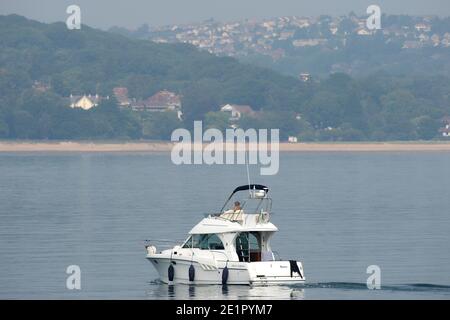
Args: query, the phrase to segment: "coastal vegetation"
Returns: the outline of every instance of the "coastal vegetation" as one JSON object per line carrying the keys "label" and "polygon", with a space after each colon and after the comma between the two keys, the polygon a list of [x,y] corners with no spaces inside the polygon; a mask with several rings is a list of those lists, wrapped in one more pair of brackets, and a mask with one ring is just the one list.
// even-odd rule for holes
{"label": "coastal vegetation", "polygon": [[[225,104],[249,105],[256,113],[252,116],[244,115],[232,123],[240,128],[279,128],[282,141],[293,135],[303,141],[370,141],[393,140],[429,140],[439,138],[443,117],[450,114],[450,76],[427,74],[420,75],[377,73],[355,78],[343,73],[335,73],[320,81],[305,81],[265,68],[243,63],[231,57],[218,57],[187,44],[163,44],[129,38],[124,36],[94,29],[84,25],[80,30],[68,30],[64,23],[44,24],[15,15],[0,16],[0,139],[147,139],[168,140],[174,128],[191,128],[194,120],[203,120],[207,127],[215,127],[223,130],[231,124],[220,109]],[[169,90],[181,96],[183,116],[180,121],[175,112],[149,112],[120,107],[113,94],[114,87],[126,87],[131,97],[145,99],[162,90]],[[70,107],[69,95],[97,94],[107,98],[90,110]]]}

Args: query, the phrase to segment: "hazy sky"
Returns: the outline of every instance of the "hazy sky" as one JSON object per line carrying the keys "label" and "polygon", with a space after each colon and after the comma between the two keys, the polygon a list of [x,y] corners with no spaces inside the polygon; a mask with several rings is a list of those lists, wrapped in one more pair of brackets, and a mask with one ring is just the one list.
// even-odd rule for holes
{"label": "hazy sky", "polygon": [[45,22],[65,21],[67,17],[66,9],[69,4],[76,4],[81,7],[82,23],[95,27],[106,28],[115,25],[133,28],[147,22],[151,26],[181,23],[198,22],[211,18],[221,21],[237,20],[245,18],[262,18],[287,15],[312,16],[323,14],[337,15],[349,13],[351,11],[361,14],[365,13],[367,7],[372,4],[378,4],[384,13],[397,14],[437,14],[443,16],[450,16],[450,0],[220,0],[81,0],[0,0],[0,14],[9,14],[14,13],[23,15],[29,18]]}

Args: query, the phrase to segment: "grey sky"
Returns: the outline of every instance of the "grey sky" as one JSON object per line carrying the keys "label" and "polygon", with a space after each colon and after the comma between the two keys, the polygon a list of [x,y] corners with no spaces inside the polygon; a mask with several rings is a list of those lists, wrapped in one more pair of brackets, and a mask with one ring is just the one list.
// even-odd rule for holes
{"label": "grey sky", "polygon": [[450,16],[450,0],[220,0],[117,0],[113,1],[109,0],[0,0],[0,14],[7,14],[16,13],[42,22],[66,21],[66,7],[71,4],[76,4],[81,7],[82,23],[95,27],[106,28],[115,25],[133,28],[147,22],[151,26],[181,23],[198,22],[211,18],[221,21],[237,20],[245,18],[263,18],[287,15],[310,16],[316,16],[321,14],[340,15],[353,11],[362,15],[370,4],[379,4],[383,13],[420,15],[437,14],[441,16]]}

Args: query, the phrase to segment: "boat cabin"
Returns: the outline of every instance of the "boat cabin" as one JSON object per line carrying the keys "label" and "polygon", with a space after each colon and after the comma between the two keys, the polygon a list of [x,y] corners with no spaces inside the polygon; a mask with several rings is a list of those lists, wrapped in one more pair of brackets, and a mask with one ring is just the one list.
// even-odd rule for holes
{"label": "boat cabin", "polygon": [[187,248],[201,250],[206,250],[223,253],[227,261],[251,262],[266,261],[274,261],[275,257],[270,247],[270,237],[278,230],[270,221],[271,199],[267,196],[268,188],[261,185],[249,185],[236,188],[227,200],[219,213],[209,215],[193,228],[190,232],[190,237],[183,243],[182,248]]}
{"label": "boat cabin", "polygon": [[[186,240],[182,246],[185,249],[193,249],[213,251],[223,251],[229,258],[234,257],[234,259],[226,259],[230,261],[250,262],[265,261],[272,261],[276,259],[270,248],[269,241],[270,237],[273,232],[259,232],[255,231],[249,232],[243,232],[239,232],[227,234],[217,233],[219,234],[193,234]],[[230,235],[234,238],[229,243]]]}

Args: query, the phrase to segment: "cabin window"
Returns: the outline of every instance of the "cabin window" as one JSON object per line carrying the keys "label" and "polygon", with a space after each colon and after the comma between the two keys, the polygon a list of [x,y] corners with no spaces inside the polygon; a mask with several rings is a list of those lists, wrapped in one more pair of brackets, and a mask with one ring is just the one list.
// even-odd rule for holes
{"label": "cabin window", "polygon": [[222,242],[219,237],[215,234],[195,234],[197,235],[192,235],[185,243],[182,248],[196,248],[204,250],[224,250],[224,247]]}

